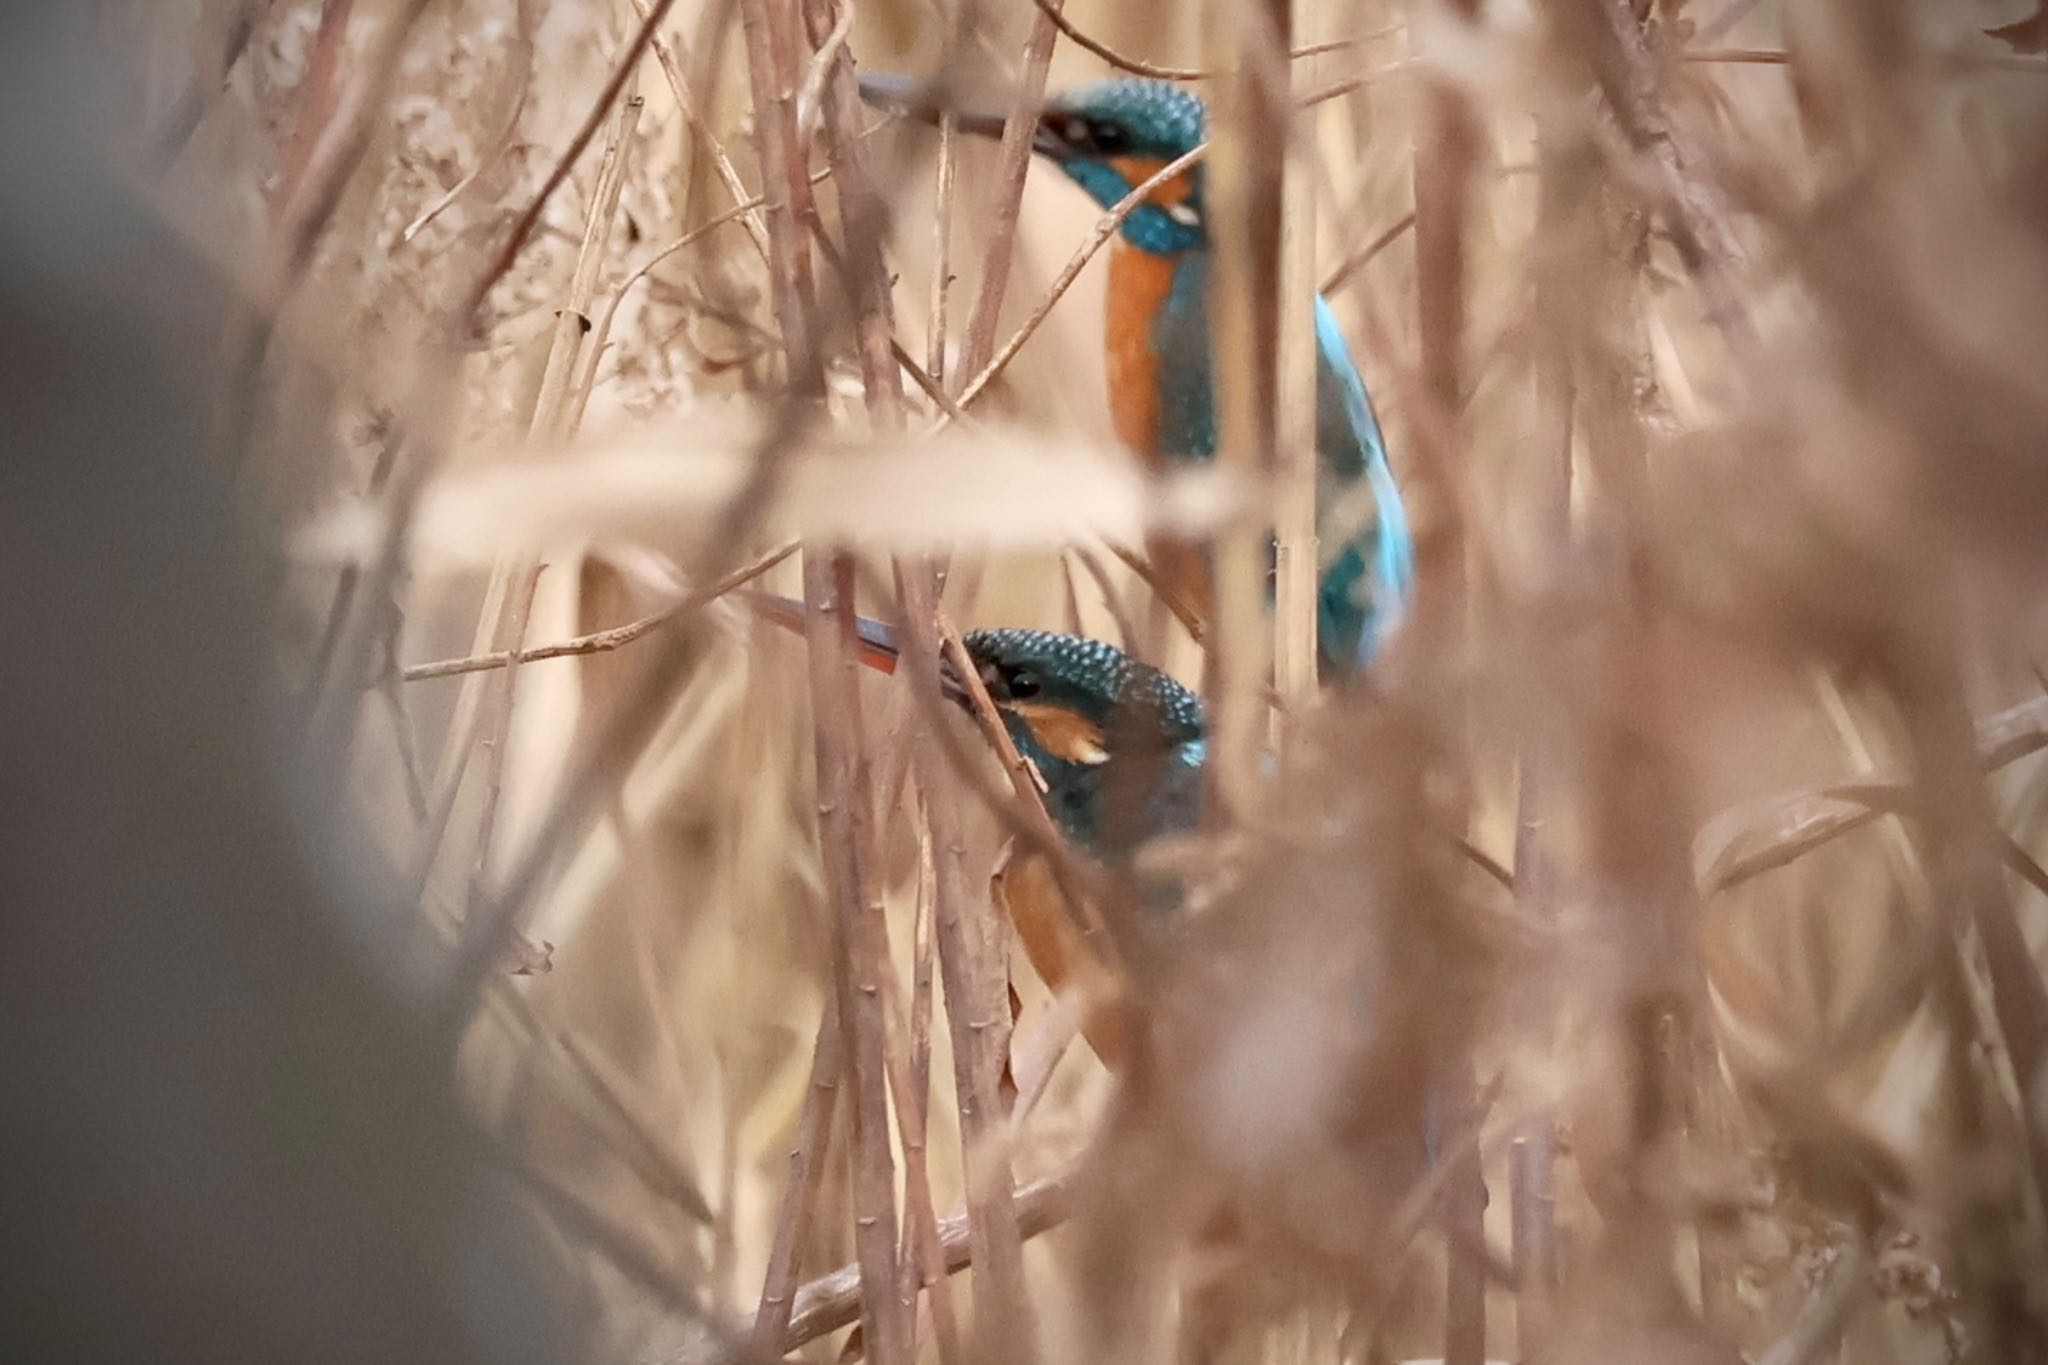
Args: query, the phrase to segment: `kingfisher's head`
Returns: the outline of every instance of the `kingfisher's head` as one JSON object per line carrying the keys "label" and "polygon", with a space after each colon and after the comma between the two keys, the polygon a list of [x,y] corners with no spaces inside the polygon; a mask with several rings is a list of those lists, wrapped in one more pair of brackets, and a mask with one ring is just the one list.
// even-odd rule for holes
{"label": "kingfisher's head", "polygon": [[[1023,627],[968,631],[961,640],[1011,739],[1045,779],[1047,809],[1069,838],[1091,853],[1116,857],[1158,834],[1185,832],[1200,818],[1201,770],[1206,757],[1206,719],[1201,700],[1178,681],[1104,641]],[[860,657],[868,667],[892,674],[902,655],[893,627],[861,617],[856,625]],[[741,599],[766,618],[794,630],[802,630],[808,614],[802,601],[743,592]],[[968,688],[947,659],[939,669],[942,693],[965,711],[971,709]]]}
{"label": "kingfisher's head", "polygon": [[[962,641],[1018,750],[1031,759],[1045,782],[1046,808],[1068,837],[1089,853],[1118,859],[1156,835],[1188,831],[1200,817],[1201,771],[1206,755],[1206,723],[1200,699],[1174,679],[1100,640],[1040,630],[1005,628],[970,631]],[[945,678],[946,690],[965,705],[965,690],[955,678]]]}
{"label": "kingfisher's head", "polygon": [[[1156,79],[1126,78],[1088,84],[1049,98],[1038,117],[1032,149],[1059,167],[1105,209],[1115,205],[1168,164],[1198,147],[1207,135],[1203,100],[1186,88]],[[1120,227],[1126,242],[1165,256],[1206,248],[1202,169],[1198,163],[1153,189]],[[933,104],[917,100],[914,86],[888,77],[863,77],[861,89],[870,102],[935,117]],[[955,115],[960,130],[983,136],[1000,137],[1004,122],[1000,115],[962,111]]]}
{"label": "kingfisher's head", "polygon": [[1104,641],[1036,629],[1004,628],[971,631],[961,640],[1019,748],[1045,769],[1094,768],[1141,750],[1154,752],[1203,741],[1206,724],[1200,701],[1182,684]]}

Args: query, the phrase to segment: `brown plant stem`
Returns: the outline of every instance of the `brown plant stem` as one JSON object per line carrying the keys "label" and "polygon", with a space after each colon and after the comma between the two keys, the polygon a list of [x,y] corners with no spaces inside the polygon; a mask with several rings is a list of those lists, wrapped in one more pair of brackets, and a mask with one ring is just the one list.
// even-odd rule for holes
{"label": "brown plant stem", "polygon": [[[796,1309],[780,1346],[784,1354],[856,1320],[861,1300],[860,1269],[856,1263],[804,1284],[796,1295]],[[1066,1219],[1071,1212],[1071,1196],[1075,1175],[1070,1171],[1033,1182],[1018,1192],[1010,1203],[1022,1238],[1037,1237]],[[940,1237],[948,1273],[956,1273],[972,1264],[971,1218],[965,1214],[950,1216],[940,1222]]]}
{"label": "brown plant stem", "polygon": [[834,976],[846,1033],[857,1246],[867,1292],[863,1307],[863,1333],[871,1357],[884,1365],[907,1365],[908,1329],[895,1294],[897,1227],[886,1086],[886,1013],[881,976],[891,970],[882,907],[869,893],[871,775],[864,749],[859,693],[861,675],[854,612],[854,576],[850,556],[806,553],[804,571],[820,834],[827,900],[834,925]]}
{"label": "brown plant stem", "polygon": [[929,828],[921,828],[912,941],[913,967],[912,998],[905,1009],[894,975],[888,977],[891,1022],[890,1077],[905,1165],[905,1221],[899,1253],[899,1297],[912,1314],[911,1350],[914,1358],[918,1347],[915,1307],[920,1289],[927,1291],[940,1365],[957,1365],[962,1359],[956,1310],[944,1266],[929,1173],[931,1023],[935,958],[933,919],[936,888]]}
{"label": "brown plant stem", "polygon": [[[529,439],[544,446],[557,445],[569,435],[577,405],[571,389],[578,372],[577,355],[586,338],[588,312],[608,250],[611,227],[623,187],[627,151],[644,102],[627,90],[610,125],[591,206],[566,299],[557,313],[554,331],[529,426]],[[518,568],[505,564],[495,576],[486,600],[485,619],[496,618],[490,630],[507,659],[498,686],[485,769],[485,788],[470,896],[475,903],[487,881],[510,745],[522,644],[545,564],[536,562]],[[477,688],[466,685],[464,701],[470,701]]]}
{"label": "brown plant stem", "polygon": [[[1013,1181],[1001,1108],[1000,1085],[1008,1050],[1007,976],[999,946],[1002,937],[989,898],[966,869],[966,842],[955,797],[957,778],[935,744],[930,727],[917,727],[912,736],[912,766],[922,793],[934,863],[938,951],[953,1049],[957,1105],[964,1155],[969,1233],[975,1259],[976,1338],[980,1357],[993,1362],[1032,1362],[1032,1326],[1023,1282],[1021,1238],[1012,1201]],[[928,564],[911,563],[899,573],[912,667],[934,669],[941,654],[934,579]]]}
{"label": "brown plant stem", "polygon": [[814,1042],[810,1079],[789,1156],[788,1168],[750,1340],[752,1358],[764,1361],[780,1357],[793,1310],[801,1257],[827,1166],[827,1150],[837,1103],[842,1053],[837,993],[828,993]]}

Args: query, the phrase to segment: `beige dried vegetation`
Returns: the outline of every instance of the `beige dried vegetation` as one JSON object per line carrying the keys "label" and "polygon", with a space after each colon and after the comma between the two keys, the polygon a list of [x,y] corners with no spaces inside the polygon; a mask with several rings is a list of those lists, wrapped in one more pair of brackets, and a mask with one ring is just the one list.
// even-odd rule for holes
{"label": "beige dried vegetation", "polygon": [[[1015,817],[994,764],[960,774],[905,677],[851,681],[827,622],[805,648],[702,592],[808,534],[808,587],[844,590],[933,644],[931,553],[947,558],[946,620],[1082,629],[1201,678],[1202,651],[1116,551],[1161,523],[1216,529],[1272,514],[1266,479],[1160,489],[1115,460],[1102,390],[1099,258],[1051,308],[1045,293],[1099,217],[1071,188],[1000,150],[883,123],[853,102],[848,67],[945,74],[963,96],[1095,78],[1109,60],[1215,66],[1196,0],[1118,4],[1048,1],[205,0],[98,8],[98,37],[136,107],[151,194],[246,290],[219,386],[248,504],[291,554],[278,664],[423,917],[460,949],[439,988],[472,1019],[459,1081],[481,1126],[553,1193],[552,1291],[604,1359],[703,1361],[804,1344],[807,1359],[1088,1359],[2017,1362],[2048,1354],[2048,1022],[2041,625],[2048,505],[2048,69],[2030,7],[1896,0],[1295,4],[1293,90],[1340,92],[1296,115],[1283,279],[1328,278],[1420,523],[1417,613],[1367,687],[1290,697],[1274,774],[1194,849],[1200,912],[1124,982],[1141,1044],[1112,1078],[1006,941],[984,883]],[[1264,622],[1215,621],[1224,685],[1264,668]],[[1289,6],[1215,2],[1223,31],[1254,34]],[[796,558],[757,584],[802,591]]]}

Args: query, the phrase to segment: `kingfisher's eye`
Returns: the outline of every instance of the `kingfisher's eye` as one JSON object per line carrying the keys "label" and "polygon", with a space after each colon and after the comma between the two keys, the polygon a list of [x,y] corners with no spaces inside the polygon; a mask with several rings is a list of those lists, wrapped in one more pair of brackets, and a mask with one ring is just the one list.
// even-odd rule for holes
{"label": "kingfisher's eye", "polygon": [[1093,120],[1088,125],[1089,139],[1096,151],[1110,155],[1116,155],[1129,151],[1133,141],[1128,130],[1112,122]]}
{"label": "kingfisher's eye", "polygon": [[1041,691],[1040,681],[1032,670],[1023,666],[1005,670],[1003,682],[1010,697],[1017,700],[1026,700],[1036,697]]}

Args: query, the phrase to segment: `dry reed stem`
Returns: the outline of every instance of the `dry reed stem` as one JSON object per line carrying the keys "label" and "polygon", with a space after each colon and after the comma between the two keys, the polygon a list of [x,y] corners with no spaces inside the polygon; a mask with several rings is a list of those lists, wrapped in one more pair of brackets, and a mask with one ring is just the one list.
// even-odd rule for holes
{"label": "dry reed stem", "polygon": [[[782,1342],[782,1352],[793,1351],[827,1333],[854,1322],[861,1300],[860,1268],[856,1263],[807,1283],[798,1292],[795,1313]],[[1064,1172],[1029,1183],[1011,1199],[1014,1218],[1024,1239],[1034,1238],[1068,1218],[1076,1179],[1074,1172]],[[941,1220],[940,1237],[948,1273],[957,1273],[971,1264],[970,1217],[960,1213]]]}
{"label": "dry reed stem", "polygon": [[806,554],[805,573],[813,725],[817,760],[819,826],[829,909],[834,922],[834,974],[846,1031],[847,1077],[851,1084],[853,1182],[856,1213],[855,1238],[867,1291],[863,1306],[863,1334],[870,1357],[881,1365],[907,1365],[909,1328],[896,1297],[896,1216],[886,1088],[886,1014],[881,977],[892,970],[881,904],[869,893],[872,838],[866,827],[872,781],[864,745],[858,693],[860,673],[854,611],[854,577],[850,557]]}
{"label": "dry reed stem", "polygon": [[[629,78],[619,86],[623,97],[608,127],[589,214],[565,302],[559,310],[529,424],[529,440],[543,446],[558,445],[570,436],[577,400],[571,389],[581,371],[576,358],[589,330],[589,311],[608,252],[612,226],[624,183],[627,152],[643,106]],[[482,616],[506,661],[499,679],[485,761],[484,791],[470,891],[472,905],[482,894],[490,873],[490,862],[509,751],[523,641],[545,563],[536,561],[521,565],[504,564],[493,577]]]}
{"label": "dry reed stem", "polygon": [[[800,397],[815,394],[818,375],[797,371],[795,358],[814,354],[814,301],[807,228],[814,215],[805,179],[802,149],[798,144],[793,98],[796,73],[794,14],[767,0],[742,0],[740,11],[753,103],[756,145],[764,178],[770,281],[785,350],[792,358],[789,380]],[[739,199],[736,183],[730,187]]]}
{"label": "dry reed stem", "polygon": [[[1258,486],[1280,468],[1277,398],[1285,158],[1272,156],[1263,139],[1289,126],[1288,70],[1282,60],[1291,30],[1291,10],[1283,3],[1213,0],[1203,10],[1205,51],[1227,78],[1216,81],[1210,101],[1211,151],[1204,173],[1212,259],[1207,322],[1212,345],[1217,465],[1236,471],[1248,486]],[[1213,801],[1206,814],[1211,823],[1255,810],[1260,798],[1259,770],[1268,737],[1264,694],[1271,628],[1264,612],[1268,524],[1233,527],[1212,542],[1214,619],[1204,667],[1211,736],[1205,776]]]}
{"label": "dry reed stem", "polygon": [[[1273,358],[1273,517],[1275,580],[1272,622],[1272,688],[1280,703],[1273,717],[1273,728],[1304,711],[1315,696],[1320,667],[1318,630],[1321,559],[1318,534],[1318,345],[1313,306],[1317,296],[1316,249],[1316,196],[1309,171],[1312,140],[1290,115],[1294,102],[1291,66],[1273,77],[1278,97],[1271,101],[1287,134],[1276,166],[1281,183],[1277,201]],[[1275,49],[1285,49],[1307,16],[1306,0],[1273,4]],[[1299,121],[1312,129],[1313,119]]]}
{"label": "dry reed stem", "polygon": [[929,1172],[931,1024],[935,954],[933,923],[936,881],[928,827],[920,829],[917,886],[912,935],[913,987],[908,1007],[902,1002],[900,986],[893,974],[886,978],[891,1014],[890,1074],[905,1165],[905,1223],[899,1255],[900,1276],[897,1294],[912,1312],[911,1352],[914,1359],[918,1349],[916,1305],[919,1290],[927,1291],[940,1365],[958,1365],[962,1360],[957,1314],[945,1271]]}
{"label": "dry reed stem", "polygon": [[[912,734],[911,760],[921,793],[934,869],[938,948],[954,1060],[956,1099],[965,1168],[969,1235],[974,1249],[977,1357],[990,1362],[1035,1360],[1034,1336],[1023,1277],[1021,1238],[1012,1203],[1014,1181],[1005,1137],[999,1085],[1008,1061],[1007,975],[993,905],[967,870],[965,841],[956,798],[957,778],[927,729]],[[912,561],[898,570],[912,670],[933,669],[941,656],[935,581],[929,565]],[[930,692],[937,693],[937,674],[929,676]]]}
{"label": "dry reed stem", "polygon": [[[1453,466],[1466,457],[1458,432],[1469,380],[1464,367],[1467,280],[1466,253],[1471,187],[1480,149],[1478,122],[1463,92],[1436,83],[1425,93],[1424,136],[1416,149],[1413,193],[1417,270],[1417,322],[1422,380],[1428,399],[1445,426],[1441,435],[1428,424],[1421,426],[1420,457],[1410,474],[1421,491],[1422,527],[1417,534],[1416,602],[1408,627],[1420,649],[1441,659],[1459,659],[1467,630],[1465,519]],[[1474,1147],[1468,1163],[1447,1155],[1446,1168],[1460,1170],[1461,1178],[1448,1181],[1440,1214],[1451,1253],[1446,1262],[1444,1365],[1481,1365],[1487,1355],[1484,1268],[1454,1248],[1484,1244],[1485,1185]],[[1445,1044],[1434,1060],[1431,1083],[1442,1113],[1454,1130],[1472,1112],[1473,1065],[1460,1049]],[[1450,0],[1448,12],[1467,23],[1478,13],[1473,0]],[[1469,724],[1461,701],[1446,708],[1455,732]]]}
{"label": "dry reed stem", "polygon": [[[1047,72],[1057,32],[1052,17],[1065,0],[1047,0],[1047,7],[1038,10],[1026,41],[1013,101],[1004,126],[993,175],[994,189],[990,199],[990,231],[982,256],[982,279],[962,335],[960,363],[963,373],[975,374],[990,363],[1015,246],[1019,205],[1032,154],[1032,141],[1044,95]],[[967,406],[969,390],[961,390],[960,407]]]}
{"label": "dry reed stem", "polygon": [[837,1103],[842,1054],[837,993],[829,993],[814,1042],[809,1081],[790,1155],[750,1341],[754,1360],[779,1358],[789,1331],[801,1269],[800,1262],[827,1169],[827,1150]]}

